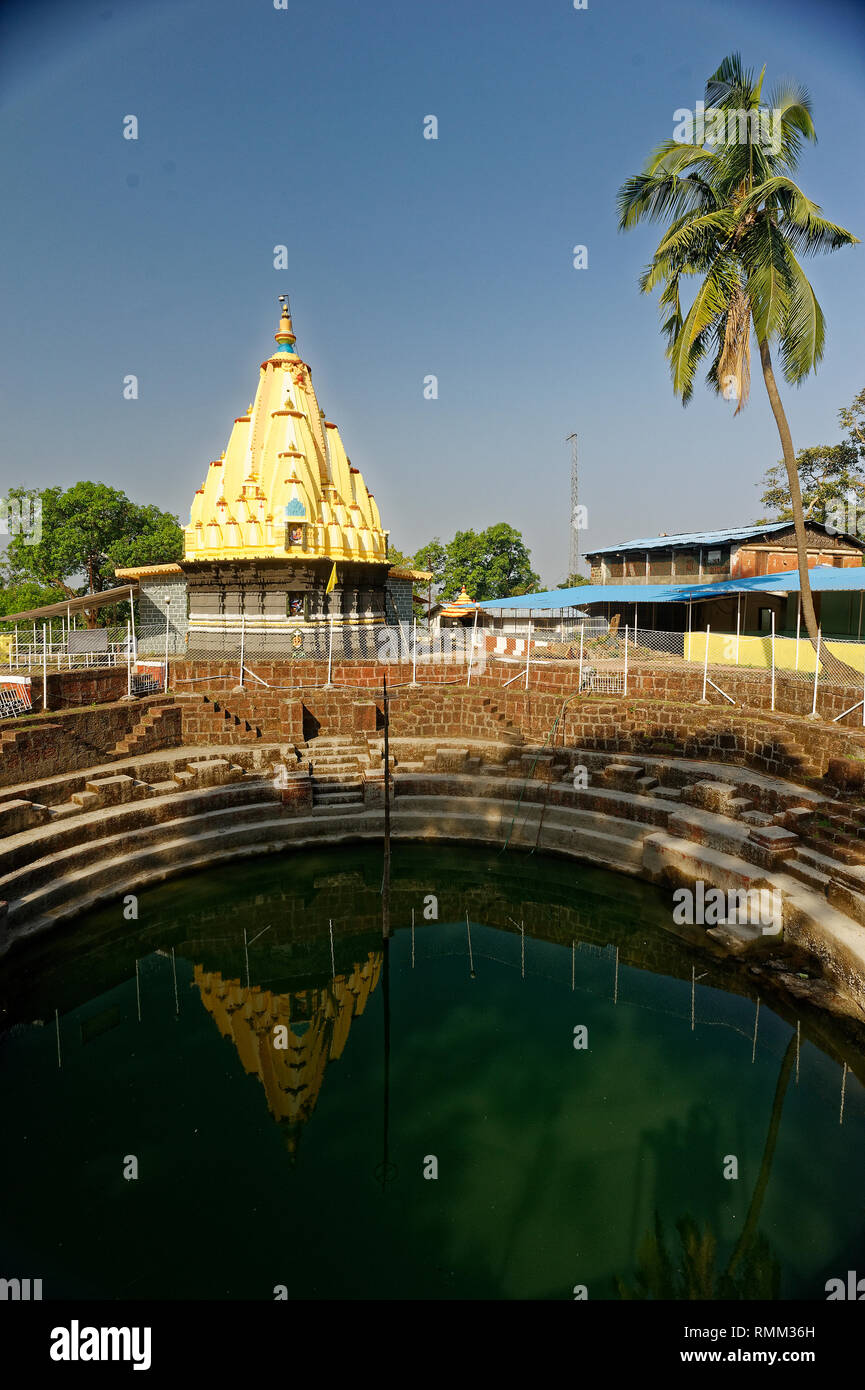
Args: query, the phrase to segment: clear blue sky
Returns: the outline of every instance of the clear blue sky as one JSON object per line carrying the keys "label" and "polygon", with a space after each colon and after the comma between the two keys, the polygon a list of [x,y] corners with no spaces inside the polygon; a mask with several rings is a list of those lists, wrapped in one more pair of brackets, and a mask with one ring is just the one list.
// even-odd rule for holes
{"label": "clear blue sky", "polygon": [[[545,583],[563,579],[568,557],[569,433],[578,431],[589,527],[582,548],[640,535],[745,523],[761,513],[756,481],[781,452],[759,374],[742,416],[701,387],[686,411],[672,396],[655,305],[635,284],[659,234],[652,228],[616,233],[615,190],[671,130],[674,109],[695,106],[710,72],[735,49],[748,64],[802,80],[812,92],[819,144],[805,153],[799,179],[828,215],[865,238],[863,53],[865,6],[840,0],[699,0],[593,0],[580,12],[567,0],[318,1],[275,10],[272,0],[184,0],[5,4],[0,22],[2,241],[2,487],[102,480],[187,517],[191,497],[251,396],[277,324],[277,295],[290,291],[299,350],[312,367],[319,398],[378,500],[393,542],[408,552],[432,537],[505,519],[523,530]],[[837,410],[865,386],[863,253],[860,246],[808,264],[828,321],[828,350],[817,377],[784,392],[796,447],[838,439]],[[289,270],[273,270],[273,245],[289,246]],[[121,398],[127,372],[140,379],[139,401]],[[139,117],[140,139],[122,139],[124,115]],[[572,269],[572,246],[588,246],[588,270]],[[425,115],[438,116],[439,140],[421,138]],[[423,377],[438,376],[439,400],[423,400]]]}

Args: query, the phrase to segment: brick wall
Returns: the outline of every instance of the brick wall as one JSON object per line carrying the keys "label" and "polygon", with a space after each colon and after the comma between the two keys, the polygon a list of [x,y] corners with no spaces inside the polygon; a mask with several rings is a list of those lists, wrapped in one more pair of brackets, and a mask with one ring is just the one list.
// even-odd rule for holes
{"label": "brick wall", "polygon": [[[140,722],[153,700],[100,705],[98,709],[50,712],[44,716],[4,722],[0,726],[0,785],[9,786],[25,781],[50,777],[111,761],[114,747]],[[166,747],[170,729],[167,725],[164,737]]]}

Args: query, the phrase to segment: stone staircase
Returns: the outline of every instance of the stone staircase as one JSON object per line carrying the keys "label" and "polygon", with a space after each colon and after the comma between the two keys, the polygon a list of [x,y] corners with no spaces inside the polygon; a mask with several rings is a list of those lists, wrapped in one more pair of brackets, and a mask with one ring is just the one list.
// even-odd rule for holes
{"label": "stone staircase", "polygon": [[111,757],[122,757],[156,751],[180,742],[180,714],[172,701],[151,705],[126,736],[117,742],[110,754]]}
{"label": "stone staircase", "polygon": [[313,807],[350,807],[363,805],[363,782],[361,772],[361,759],[365,750],[358,740],[348,735],[320,735],[296,746],[302,764],[311,766],[312,774]]}

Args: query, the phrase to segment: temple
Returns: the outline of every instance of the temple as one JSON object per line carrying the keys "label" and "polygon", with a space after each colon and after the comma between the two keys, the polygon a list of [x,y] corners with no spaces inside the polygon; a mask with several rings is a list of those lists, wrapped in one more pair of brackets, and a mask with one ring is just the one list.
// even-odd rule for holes
{"label": "temple", "polygon": [[220,650],[227,636],[243,632],[248,651],[271,648],[276,634],[307,628],[306,648],[320,647],[313,629],[335,623],[354,632],[386,623],[408,622],[412,614],[412,581],[428,577],[395,568],[388,562],[388,533],[383,529],[376,501],[347,455],[336,424],[326,419],[313,388],[311,368],[300,357],[288,307],[284,296],[274,352],[261,364],[255,397],[245,413],[235,418],[225,452],[210,464],[192,502],[189,526],[184,527],[184,558],[180,564],[117,570],[118,578],[138,580],[141,624],[169,622],[173,652]]}

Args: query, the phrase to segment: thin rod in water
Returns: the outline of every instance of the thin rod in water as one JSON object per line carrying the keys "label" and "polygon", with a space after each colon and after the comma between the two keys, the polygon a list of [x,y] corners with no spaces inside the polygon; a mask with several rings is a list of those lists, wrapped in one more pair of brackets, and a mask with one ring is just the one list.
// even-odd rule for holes
{"label": "thin rod in water", "polygon": [[467,935],[470,967],[470,974],[471,978],[475,978],[475,972],[473,962],[473,956],[470,930],[469,915],[467,910],[466,912]]}

